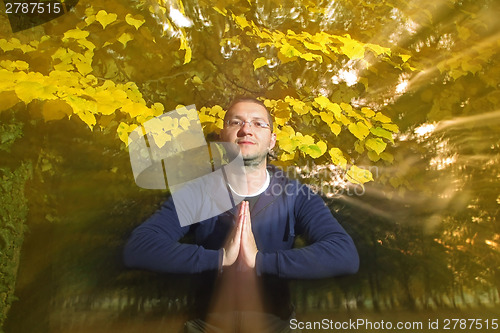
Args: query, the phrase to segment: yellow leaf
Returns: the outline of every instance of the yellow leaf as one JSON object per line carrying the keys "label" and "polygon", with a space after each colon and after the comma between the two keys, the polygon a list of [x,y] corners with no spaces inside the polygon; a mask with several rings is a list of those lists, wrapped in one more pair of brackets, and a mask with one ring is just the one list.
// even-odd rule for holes
{"label": "yellow leaf", "polygon": [[457,29],[459,34],[459,38],[463,40],[467,40],[470,36],[471,34],[469,29],[465,27],[458,25],[457,24]]}
{"label": "yellow leaf", "polygon": [[189,128],[190,122],[188,118],[186,117],[182,117],[179,122],[180,126],[185,130],[188,130]]}
{"label": "yellow leaf", "polygon": [[217,119],[215,123],[215,126],[220,129],[222,129],[224,126],[223,120],[221,119]]}
{"label": "yellow leaf", "polygon": [[143,19],[135,19],[130,13],[126,15],[125,20],[128,24],[133,26],[138,30],[141,25],[144,24],[145,20]]}
{"label": "yellow leaf", "polygon": [[295,101],[297,102],[293,103],[293,110],[299,115],[303,115],[309,112],[311,108],[301,101]]}
{"label": "yellow leaf", "polygon": [[14,91],[4,91],[0,92],[0,112],[9,109],[18,103],[20,100],[17,96]]}
{"label": "yellow leaf", "polygon": [[308,145],[310,146],[305,146],[301,147],[301,150],[305,153],[309,155],[313,158],[317,158],[321,156],[322,155],[320,149],[317,145]]}
{"label": "yellow leaf", "polygon": [[374,116],[375,114],[376,113],[372,110],[368,108],[364,107],[362,109],[361,107],[361,112],[368,118],[370,118]]}
{"label": "yellow leaf", "polygon": [[250,25],[246,19],[243,15],[239,16],[237,16],[233,14],[234,15],[232,15],[235,22],[239,25],[241,29],[245,29],[246,27],[250,27]]}
{"label": "yellow leaf", "polygon": [[288,81],[288,77],[287,77],[283,75],[280,75],[278,76],[279,80],[280,80],[285,83],[289,82]]}
{"label": "yellow leaf", "polygon": [[186,64],[190,62],[192,58],[192,51],[190,47],[188,46],[186,46],[185,55],[184,64]]}
{"label": "yellow leaf", "polygon": [[302,58],[308,61],[314,61],[312,60],[317,59],[321,64],[323,60],[323,58],[319,55],[318,55],[311,53],[302,53],[301,55],[300,53],[300,58]]}
{"label": "yellow leaf", "polygon": [[388,130],[394,133],[399,133],[399,129],[397,125],[395,124],[382,124],[382,126],[383,128]]}
{"label": "yellow leaf", "polygon": [[19,70],[25,70],[29,69],[29,64],[23,61],[17,60],[19,61],[15,61],[5,60],[4,61],[0,61],[0,66],[10,71]]}
{"label": "yellow leaf", "polygon": [[277,135],[277,139],[279,140],[283,138],[290,138],[295,136],[295,132],[293,128],[290,126],[284,126],[278,131]]}
{"label": "yellow leaf", "polygon": [[364,153],[365,149],[364,150],[364,145],[362,141],[356,141],[354,144],[355,150],[359,153],[361,154]]}
{"label": "yellow leaf", "polygon": [[12,51],[14,48],[13,44],[8,41],[5,39],[0,39],[0,48],[5,52]]}
{"label": "yellow leaf", "polygon": [[123,33],[117,40],[121,43],[122,43],[125,48],[126,46],[126,44],[130,41],[134,39],[132,35],[128,33]]}
{"label": "yellow leaf", "polygon": [[112,22],[116,21],[117,17],[117,14],[113,13],[108,13],[104,10],[100,10],[96,15],[96,20],[102,25],[103,29],[105,29],[107,25],[111,24]]}
{"label": "yellow leaf", "polygon": [[342,103],[344,102],[340,103],[340,105],[341,109],[347,112],[347,114],[351,116],[351,114],[350,114],[353,110],[351,105],[346,103]]}
{"label": "yellow leaf", "polygon": [[343,168],[345,170],[347,166],[347,161],[342,152],[339,148],[332,148],[329,150],[329,154],[332,160],[332,163]]}
{"label": "yellow leaf", "polygon": [[[133,106],[128,108],[127,111],[127,113],[129,113],[131,117],[137,117],[141,115],[147,117],[151,112],[151,110],[145,105],[141,103],[132,103]],[[123,112],[123,107],[122,110]]]}
{"label": "yellow leaf", "polygon": [[49,100],[44,103],[42,109],[42,113],[43,117],[46,122],[52,120],[58,120],[62,119],[71,115],[73,111],[71,107],[67,103],[62,100]]}
{"label": "yellow leaf", "polygon": [[310,145],[314,144],[314,138],[309,135],[307,135],[303,136],[302,133],[297,133],[296,137],[295,137],[298,141],[300,145],[304,146],[305,145]]}
{"label": "yellow leaf", "polygon": [[349,124],[348,127],[349,131],[356,137],[361,140],[363,140],[369,133],[370,132],[368,128],[364,123],[360,122],[356,123],[358,124],[353,123]]}
{"label": "yellow leaf", "polygon": [[128,131],[129,125],[123,122],[121,122],[118,127],[117,130],[118,137],[119,137],[121,141],[128,145],[129,144],[128,139],[129,133]]}
{"label": "yellow leaf", "polygon": [[295,143],[291,138],[287,137],[283,137],[279,140],[278,141],[279,147],[283,150],[290,153],[293,153],[296,147]]}
{"label": "yellow leaf", "polygon": [[164,108],[163,104],[156,102],[158,103],[154,103],[151,108],[153,112],[153,116],[157,117],[163,114]]}
{"label": "yellow leaf", "polygon": [[342,39],[342,40],[344,44],[341,48],[342,53],[352,60],[364,58],[365,48],[358,42],[354,40],[348,39]]}
{"label": "yellow leaf", "polygon": [[391,121],[392,120],[388,117],[379,112],[377,112],[375,117],[373,117],[373,120],[379,121],[383,123],[390,123]]}
{"label": "yellow leaf", "polygon": [[407,62],[410,57],[412,56],[409,55],[402,54],[398,55],[400,56],[403,61],[403,62]]}
{"label": "yellow leaf", "polygon": [[322,95],[320,95],[313,100],[317,103],[318,103],[321,108],[325,109],[331,103],[329,99],[326,97]]}
{"label": "yellow leaf", "polygon": [[373,177],[372,173],[368,170],[360,168],[354,165],[348,170],[347,174],[347,179],[353,183],[359,184],[363,184],[370,181],[373,181]]}
{"label": "yellow leaf", "polygon": [[[167,142],[171,141],[172,137],[172,136],[164,132],[156,132],[158,133],[154,133],[154,138],[155,142],[159,147],[159,148],[163,147],[166,143]],[[172,135],[175,137],[182,132],[180,129],[176,129],[172,130]]]}
{"label": "yellow leaf", "polygon": [[463,61],[461,64],[461,68],[465,71],[466,71],[470,72],[474,74],[478,72],[479,71],[481,71],[482,67],[479,63],[474,63],[470,61]]}
{"label": "yellow leaf", "polygon": [[282,161],[287,161],[294,160],[295,156],[295,155],[294,151],[293,153],[286,153],[284,152],[280,155],[279,160]]}
{"label": "yellow leaf", "polygon": [[114,98],[117,97],[118,93],[117,91],[106,90],[97,92],[94,96],[97,102],[97,111],[103,115],[109,115],[113,114],[116,110],[122,106],[122,102]]}
{"label": "yellow leaf", "polygon": [[29,69],[29,64],[27,62],[18,60],[14,62],[14,66],[15,66],[17,70],[25,70]]}
{"label": "yellow leaf", "polygon": [[213,123],[215,121],[215,117],[213,116],[208,115],[204,114],[199,114],[200,122],[203,123]]}
{"label": "yellow leaf", "polygon": [[296,56],[300,56],[302,53],[296,49],[296,48],[291,45],[287,43],[284,43],[282,47],[280,49],[280,53],[284,55],[284,56],[288,58],[292,58]]}
{"label": "yellow leaf", "polygon": [[330,125],[333,121],[333,115],[329,113],[325,112],[320,112],[320,116],[322,120],[326,123]]}
{"label": "yellow leaf", "polygon": [[259,68],[264,66],[267,65],[267,59],[265,57],[262,57],[255,59],[253,63],[254,69],[254,71]]}
{"label": "yellow leaf", "polygon": [[78,39],[83,39],[89,36],[89,32],[87,31],[82,30],[78,29],[75,29],[67,31],[64,34],[63,40],[71,38]]}
{"label": "yellow leaf", "polygon": [[94,15],[89,15],[91,16],[87,16],[85,19],[85,21],[87,25],[91,25],[92,23],[96,21],[96,16]]}
{"label": "yellow leaf", "polygon": [[212,8],[219,13],[224,16],[227,16],[227,9],[223,8],[224,9],[220,9],[217,7],[213,6]]}
{"label": "yellow leaf", "polygon": [[78,39],[78,43],[83,46],[92,51],[93,50],[94,50],[96,46],[91,42],[85,39]]}
{"label": "yellow leaf", "polygon": [[93,71],[93,69],[92,67],[89,63],[81,61],[75,60],[77,61],[74,61],[76,67],[79,72],[84,76],[88,74]]}
{"label": "yellow leaf", "polygon": [[387,152],[384,152],[380,154],[380,157],[384,160],[390,163],[393,163],[394,159],[394,156],[391,154]]}
{"label": "yellow leaf", "polygon": [[[15,92],[18,97],[26,104],[30,103],[34,99],[53,99],[57,98],[49,91],[45,91],[45,86],[37,82],[25,81],[21,82],[18,82],[15,87]],[[57,91],[54,88],[53,92]]]}
{"label": "yellow leaf", "polygon": [[195,75],[192,79],[192,82],[196,85],[201,85],[203,83],[199,76]]}
{"label": "yellow leaf", "polygon": [[315,44],[305,41],[303,43],[306,48],[310,50],[323,50],[323,47],[319,45]]}
{"label": "yellow leaf", "polygon": [[327,148],[327,144],[323,141],[322,142],[321,140],[316,143],[319,148],[321,152],[321,156],[322,155],[326,152]]}
{"label": "yellow leaf", "polygon": [[367,154],[368,157],[371,161],[376,162],[382,158],[377,153],[373,151],[369,151]]}
{"label": "yellow leaf", "polygon": [[96,123],[96,119],[93,113],[92,113],[88,111],[83,111],[78,113],[77,112],[78,117],[92,129]]}
{"label": "yellow leaf", "polygon": [[341,131],[341,127],[340,125],[336,123],[332,123],[331,125],[330,123],[330,128],[333,134],[334,133],[337,137]]}
{"label": "yellow leaf", "polygon": [[389,54],[391,52],[389,48],[386,48],[379,45],[373,44],[367,44],[366,46],[374,52],[377,56],[384,53]]}

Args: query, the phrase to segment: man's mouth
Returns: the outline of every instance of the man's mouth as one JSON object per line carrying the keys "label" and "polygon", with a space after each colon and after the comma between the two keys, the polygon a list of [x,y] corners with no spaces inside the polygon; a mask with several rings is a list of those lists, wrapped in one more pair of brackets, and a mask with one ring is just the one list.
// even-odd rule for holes
{"label": "man's mouth", "polygon": [[243,140],[239,141],[236,143],[239,145],[255,145],[255,143],[251,141]]}

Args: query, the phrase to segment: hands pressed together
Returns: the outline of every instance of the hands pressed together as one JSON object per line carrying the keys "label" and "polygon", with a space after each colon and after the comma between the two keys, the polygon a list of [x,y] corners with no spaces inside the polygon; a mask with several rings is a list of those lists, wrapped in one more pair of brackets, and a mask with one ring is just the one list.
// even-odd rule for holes
{"label": "hands pressed together", "polygon": [[243,201],[240,206],[235,227],[232,231],[224,247],[223,265],[224,267],[231,266],[235,263],[241,265],[243,269],[254,269],[255,267],[256,256],[258,251],[255,241],[251,226],[251,221],[250,217],[249,204],[247,201]]}

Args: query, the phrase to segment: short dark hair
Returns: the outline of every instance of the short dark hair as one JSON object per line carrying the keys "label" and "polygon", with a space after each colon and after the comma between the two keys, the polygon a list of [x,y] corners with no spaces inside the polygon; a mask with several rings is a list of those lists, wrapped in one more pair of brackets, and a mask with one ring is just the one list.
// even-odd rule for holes
{"label": "short dark hair", "polygon": [[[252,97],[248,97],[244,96],[245,97],[238,97],[233,100],[229,105],[227,108],[227,111],[230,111],[236,104],[244,102],[254,103],[259,105],[263,107],[266,110],[269,124],[272,133],[273,129],[273,124],[272,117],[269,110],[268,109],[264,103],[260,100],[256,98]],[[225,116],[224,121],[226,121],[226,117]]]}

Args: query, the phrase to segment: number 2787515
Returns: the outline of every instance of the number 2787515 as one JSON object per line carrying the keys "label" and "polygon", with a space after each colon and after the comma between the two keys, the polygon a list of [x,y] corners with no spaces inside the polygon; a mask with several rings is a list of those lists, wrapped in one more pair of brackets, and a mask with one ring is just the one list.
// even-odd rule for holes
{"label": "number 2787515", "polygon": [[57,14],[61,13],[63,9],[61,3],[55,2],[5,2],[6,9],[6,13],[9,14]]}

